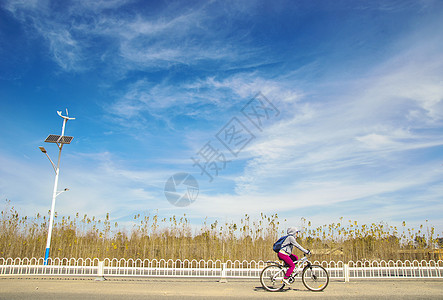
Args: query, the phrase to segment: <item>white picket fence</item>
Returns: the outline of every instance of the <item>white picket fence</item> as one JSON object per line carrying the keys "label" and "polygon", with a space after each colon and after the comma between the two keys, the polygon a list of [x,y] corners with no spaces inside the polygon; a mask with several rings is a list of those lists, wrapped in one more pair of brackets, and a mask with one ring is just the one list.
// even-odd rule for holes
{"label": "white picket fence", "polygon": [[[90,259],[60,258],[48,259],[48,264],[44,265],[44,258],[0,258],[0,276],[72,276],[76,277],[81,276],[102,278],[107,277],[191,277],[224,278],[258,278],[262,269],[267,265],[265,261],[241,261],[201,260],[161,260],[121,259],[105,259],[101,262],[98,258]],[[336,262],[316,261],[312,263],[321,265],[327,269],[331,278],[342,279],[346,281],[353,278],[365,278],[369,279],[378,278],[443,278],[443,260],[423,261],[385,261],[350,261],[346,263],[340,261]]]}

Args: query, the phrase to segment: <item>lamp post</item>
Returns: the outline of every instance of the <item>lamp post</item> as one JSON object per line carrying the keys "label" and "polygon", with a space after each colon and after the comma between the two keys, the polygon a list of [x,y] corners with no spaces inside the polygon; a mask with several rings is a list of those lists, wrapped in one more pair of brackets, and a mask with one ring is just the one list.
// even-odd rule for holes
{"label": "lamp post", "polygon": [[59,152],[56,166],[47,153],[46,149],[40,146],[39,148],[48,158],[55,172],[55,179],[52,198],[52,202],[50,214],[50,219],[49,223],[48,234],[45,253],[44,265],[47,265],[47,260],[49,256],[52,232],[55,210],[55,201],[57,196],[66,191],[68,191],[67,187],[62,191],[57,191],[58,180],[59,176],[61,152],[64,144],[70,144],[73,138],[74,137],[68,136],[64,136],[65,126],[68,120],[74,120],[75,118],[68,117],[68,111],[66,108],[66,116],[63,116],[61,111],[57,111],[58,115],[63,118],[62,132],[61,135],[50,135],[46,138],[45,142],[58,144]]}

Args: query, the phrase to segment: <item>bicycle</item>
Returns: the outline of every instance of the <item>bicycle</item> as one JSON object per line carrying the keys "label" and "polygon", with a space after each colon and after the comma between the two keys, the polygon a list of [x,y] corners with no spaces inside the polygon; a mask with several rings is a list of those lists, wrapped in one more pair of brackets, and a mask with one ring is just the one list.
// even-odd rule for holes
{"label": "bicycle", "polygon": [[[321,266],[312,264],[305,254],[304,257],[298,260],[297,262],[296,268],[289,278],[288,281],[292,284],[295,280],[295,278],[301,271],[302,281],[306,288],[312,291],[321,291],[325,289],[329,282],[329,276],[327,271]],[[288,265],[273,261],[267,261],[268,265],[262,271],[260,275],[260,281],[263,287],[267,290],[273,292],[279,291],[283,289],[285,285],[282,280],[284,277],[289,267]]]}

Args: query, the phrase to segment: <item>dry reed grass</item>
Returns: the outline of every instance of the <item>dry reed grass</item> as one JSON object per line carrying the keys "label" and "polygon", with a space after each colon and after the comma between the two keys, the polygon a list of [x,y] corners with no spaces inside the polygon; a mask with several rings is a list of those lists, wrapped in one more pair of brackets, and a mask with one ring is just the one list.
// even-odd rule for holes
{"label": "dry reed grass", "polygon": [[[272,245],[278,237],[282,235],[283,231],[277,214],[268,216],[262,213],[257,220],[252,220],[248,214],[238,223],[220,223],[216,221],[209,224],[205,220],[200,228],[192,230],[187,215],[160,219],[158,215],[134,215],[134,225],[132,229],[119,228],[118,222],[112,223],[108,212],[104,220],[85,215],[81,217],[78,213],[72,217],[59,217],[55,219],[51,244],[51,257],[84,258],[114,258],[183,259],[260,260],[275,259],[276,255],[272,250]],[[441,247],[443,239],[435,236],[435,228],[422,225],[417,229],[407,228],[405,221],[400,228],[383,223],[361,224],[354,220],[344,221],[341,217],[339,222],[315,227],[308,221],[302,218],[304,230],[298,241],[305,247],[312,250],[314,260],[368,260],[441,259],[441,252],[435,248]],[[38,214],[32,218],[20,216],[8,200],[7,208],[1,212],[0,229],[0,257],[40,257],[44,254],[49,218]]]}

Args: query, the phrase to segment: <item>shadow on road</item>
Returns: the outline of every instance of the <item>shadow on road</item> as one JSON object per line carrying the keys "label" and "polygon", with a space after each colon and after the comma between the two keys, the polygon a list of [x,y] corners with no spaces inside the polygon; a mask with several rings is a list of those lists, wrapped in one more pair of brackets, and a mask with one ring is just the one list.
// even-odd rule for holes
{"label": "shadow on road", "polygon": [[261,286],[258,286],[253,289],[254,292],[263,292],[272,294],[273,293],[285,293],[291,291],[301,291],[303,292],[305,290],[300,290],[296,288],[285,288],[279,291],[273,292],[268,291]]}

